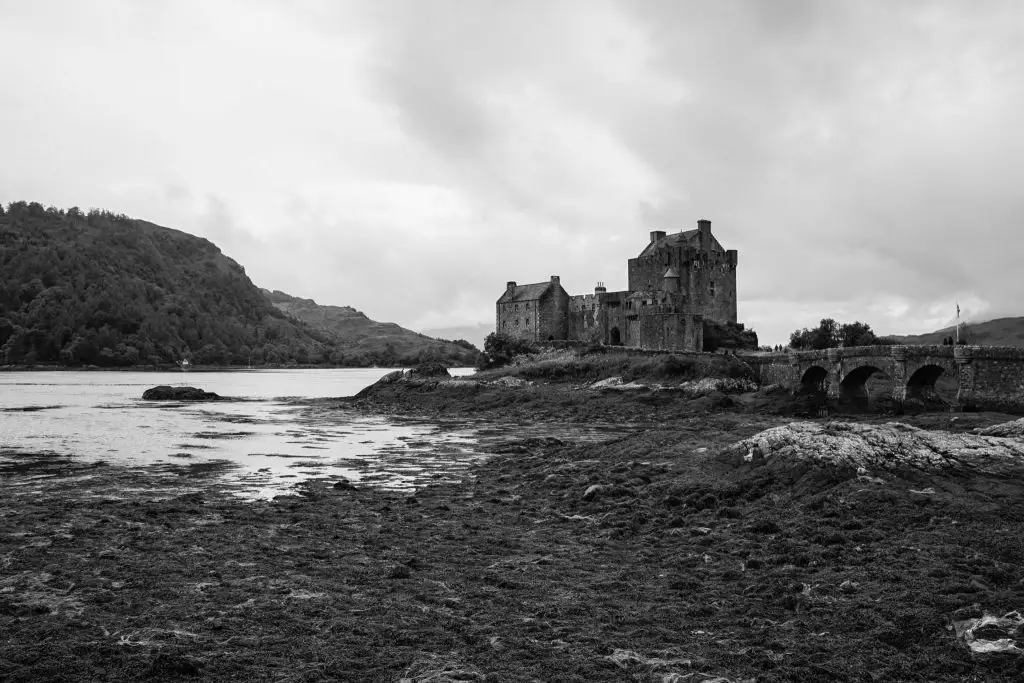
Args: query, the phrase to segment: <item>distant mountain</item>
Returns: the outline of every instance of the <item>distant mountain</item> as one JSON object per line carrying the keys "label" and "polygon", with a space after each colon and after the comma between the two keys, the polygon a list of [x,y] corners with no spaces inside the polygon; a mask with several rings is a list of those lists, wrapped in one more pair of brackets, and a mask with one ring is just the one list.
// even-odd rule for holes
{"label": "distant mountain", "polygon": [[294,297],[283,292],[262,290],[267,299],[282,312],[330,337],[338,346],[337,354],[340,360],[361,363],[367,358],[402,359],[405,364],[426,361],[437,361],[451,364],[474,365],[478,351],[470,342],[454,342],[436,339],[404,328],[394,323],[376,322],[352,307],[317,304],[314,300]]}
{"label": "distant mountain", "polygon": [[[1024,317],[1010,317],[996,319],[984,322],[963,324],[961,328],[961,338],[965,339],[970,344],[1000,346],[1024,346]],[[941,344],[944,338],[957,335],[955,325],[932,332],[919,335],[905,335],[901,336],[893,335],[901,344]]]}

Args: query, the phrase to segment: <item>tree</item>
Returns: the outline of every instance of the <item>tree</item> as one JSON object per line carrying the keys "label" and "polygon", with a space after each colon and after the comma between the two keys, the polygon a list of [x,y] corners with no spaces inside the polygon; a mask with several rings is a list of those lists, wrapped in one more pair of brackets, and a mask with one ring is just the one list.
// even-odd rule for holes
{"label": "tree", "polygon": [[486,369],[500,367],[508,364],[515,356],[537,352],[536,347],[528,341],[503,333],[494,332],[485,337],[484,350],[477,362],[478,369]]}
{"label": "tree", "polygon": [[843,346],[849,347],[856,346],[891,345],[897,343],[890,337],[879,337],[874,333],[869,325],[858,321],[840,325],[833,319],[827,318],[821,320],[818,327],[813,329],[804,328],[793,332],[790,338],[790,346],[795,349],[809,349],[818,350]]}
{"label": "tree", "polygon": [[705,319],[703,323],[703,351],[714,352],[720,349],[743,349],[754,350],[758,348],[758,340],[756,332],[752,329],[746,329],[743,324],[728,322],[722,323]]}

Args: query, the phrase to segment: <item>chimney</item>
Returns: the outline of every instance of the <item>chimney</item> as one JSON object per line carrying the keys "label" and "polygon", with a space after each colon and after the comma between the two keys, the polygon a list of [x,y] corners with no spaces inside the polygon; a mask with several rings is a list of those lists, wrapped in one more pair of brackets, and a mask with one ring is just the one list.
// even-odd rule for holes
{"label": "chimney", "polygon": [[508,294],[512,294],[517,286],[515,281],[508,281],[507,284],[507,288],[506,290]]}
{"label": "chimney", "polygon": [[651,231],[650,234],[650,242],[654,243],[666,237],[666,231]]}
{"label": "chimney", "polygon": [[604,282],[598,282],[595,288],[595,294],[604,294],[607,290]]}
{"label": "chimney", "polygon": [[560,285],[560,277],[556,275],[552,275],[550,280],[552,284],[556,285]]}
{"label": "chimney", "polygon": [[701,250],[708,250],[711,246],[711,221],[706,219],[701,219],[697,221],[699,233],[699,242]]}

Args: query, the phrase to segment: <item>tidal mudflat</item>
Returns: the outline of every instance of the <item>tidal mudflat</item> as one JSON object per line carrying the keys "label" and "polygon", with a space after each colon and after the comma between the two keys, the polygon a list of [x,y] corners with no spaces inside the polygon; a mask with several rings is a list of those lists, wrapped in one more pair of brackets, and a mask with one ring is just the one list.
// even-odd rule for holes
{"label": "tidal mudflat", "polygon": [[[1005,415],[907,417],[907,428],[887,428],[888,417],[858,418],[859,432],[834,419],[810,421],[824,431],[790,430],[788,438],[758,436],[773,428],[786,430],[793,417],[748,410],[757,397],[734,397],[733,403],[622,393],[595,398],[590,419],[601,422],[615,408],[628,428],[598,439],[508,432],[522,426],[516,405],[528,403],[533,428],[564,423],[568,414],[588,423],[587,406],[574,389],[539,387],[465,401],[435,388],[421,403],[425,415],[443,405],[448,418],[493,430],[488,456],[467,468],[465,477],[396,490],[334,480],[311,480],[274,499],[241,499],[221,477],[195,478],[142,476],[130,466],[66,460],[45,475],[4,476],[0,504],[0,678],[7,680],[129,680],[199,676],[206,680],[529,681],[1018,680],[1022,672],[1019,628],[1012,614],[1024,604],[1022,479],[983,469],[886,469],[797,456],[817,439],[830,438],[854,455],[895,430],[900,444],[953,443],[953,456],[984,442],[995,457],[1012,451],[1011,438],[979,441],[973,430],[1013,420]],[[388,400],[393,409],[414,419],[412,395]],[[311,415],[335,409],[334,400],[309,404]],[[348,410],[370,409],[344,400]]]}

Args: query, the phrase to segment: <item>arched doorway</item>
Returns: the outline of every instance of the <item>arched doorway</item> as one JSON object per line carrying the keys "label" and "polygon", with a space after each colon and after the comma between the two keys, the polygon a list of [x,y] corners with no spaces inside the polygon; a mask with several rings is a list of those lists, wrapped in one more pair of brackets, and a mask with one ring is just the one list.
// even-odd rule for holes
{"label": "arched doorway", "polygon": [[612,327],[609,333],[609,341],[610,345],[617,346],[621,345],[621,336],[620,331],[618,327]]}

